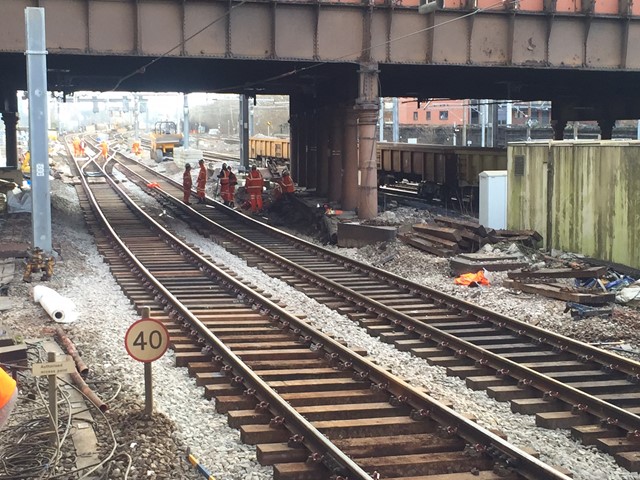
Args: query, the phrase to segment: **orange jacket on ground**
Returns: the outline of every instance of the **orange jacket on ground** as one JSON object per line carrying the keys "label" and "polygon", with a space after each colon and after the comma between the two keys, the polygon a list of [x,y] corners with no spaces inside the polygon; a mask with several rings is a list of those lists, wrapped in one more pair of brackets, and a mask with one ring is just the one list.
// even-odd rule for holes
{"label": "orange jacket on ground", "polygon": [[0,409],[4,407],[9,401],[13,395],[16,389],[16,382],[5,370],[0,367]]}
{"label": "orange jacket on ground", "polygon": [[454,280],[454,283],[459,285],[468,286],[472,284],[483,285],[488,285],[490,284],[489,280],[485,277],[484,272],[481,270],[476,273],[469,273],[461,275]]}

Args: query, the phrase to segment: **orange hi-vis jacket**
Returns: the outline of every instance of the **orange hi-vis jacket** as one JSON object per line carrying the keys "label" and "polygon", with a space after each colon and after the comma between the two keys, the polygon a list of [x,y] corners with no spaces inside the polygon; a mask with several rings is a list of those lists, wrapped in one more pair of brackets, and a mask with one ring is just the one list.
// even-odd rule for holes
{"label": "orange hi-vis jacket", "polygon": [[245,186],[249,194],[255,194],[253,195],[262,194],[264,184],[264,180],[261,173],[257,170],[251,170],[247,176]]}
{"label": "orange hi-vis jacket", "polygon": [[281,182],[282,184],[283,189],[283,193],[294,193],[295,189],[294,184],[290,175],[284,175]]}
{"label": "orange hi-vis jacket", "polygon": [[0,368],[0,409],[4,407],[9,401],[13,395],[16,389],[16,382],[4,369]]}

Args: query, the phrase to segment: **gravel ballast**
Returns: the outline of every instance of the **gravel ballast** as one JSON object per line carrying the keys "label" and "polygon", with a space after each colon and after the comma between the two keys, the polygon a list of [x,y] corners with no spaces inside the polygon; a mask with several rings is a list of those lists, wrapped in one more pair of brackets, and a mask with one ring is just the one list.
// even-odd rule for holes
{"label": "gravel ballast", "polygon": [[[514,444],[539,450],[542,461],[569,469],[577,480],[623,480],[640,479],[640,475],[626,471],[617,465],[610,456],[571,440],[568,431],[551,431],[535,427],[535,418],[511,413],[508,403],[495,402],[484,393],[467,389],[463,380],[446,376],[445,370],[373,338],[351,321],[300,293],[281,281],[269,277],[210,241],[194,233],[182,222],[174,218],[137,187],[124,182],[132,196],[143,203],[147,212],[243,278],[307,315],[312,325],[351,346],[366,349],[373,361],[416,386],[426,388],[436,399],[451,401],[455,410],[475,417],[481,426],[503,431]],[[61,254],[52,280],[45,284],[75,302],[80,320],[65,328],[97,378],[116,379],[122,384],[122,391],[113,409],[119,411],[114,420],[123,425],[121,434],[130,433],[122,418],[135,418],[136,407],[143,408],[143,366],[130,358],[124,348],[124,334],[128,326],[139,317],[110,274],[85,227],[73,188],[55,179],[52,183],[54,245],[59,245]],[[138,460],[128,478],[198,478],[193,472],[179,465],[187,447],[220,479],[256,480],[272,478],[272,469],[257,464],[254,448],[239,442],[239,432],[226,426],[226,416],[216,414],[213,402],[207,401],[183,368],[175,368],[172,352],[153,364],[155,408],[171,424],[162,428],[163,435],[155,435],[154,422],[146,429],[136,429],[139,441],[123,440],[120,449]],[[600,341],[605,337],[637,343],[633,311],[625,311],[631,320],[619,327],[617,320],[589,319],[577,323],[562,312],[565,304],[528,295],[515,295],[500,286],[500,275],[492,279],[495,286],[479,290],[453,286],[445,262],[402,245],[392,245],[338,250],[342,253],[373,264],[394,254],[382,267],[411,280],[436,288],[520,319],[585,340]],[[22,283],[17,273],[9,294],[15,306],[2,314],[0,321],[26,338],[41,338],[48,335],[52,323],[41,308],[31,300],[31,285]],[[2,221],[1,241],[29,241],[30,217],[23,214],[10,216]],[[593,329],[601,329],[607,337],[593,333]]]}

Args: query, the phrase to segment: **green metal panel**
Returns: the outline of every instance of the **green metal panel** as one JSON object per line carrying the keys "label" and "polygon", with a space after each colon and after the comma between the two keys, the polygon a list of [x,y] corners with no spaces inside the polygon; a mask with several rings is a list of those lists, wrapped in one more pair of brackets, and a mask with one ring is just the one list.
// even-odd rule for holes
{"label": "green metal panel", "polygon": [[[508,227],[514,229],[536,229],[546,240],[547,234],[547,170],[548,148],[547,144],[539,145],[516,144],[508,148],[508,208],[507,219]],[[517,157],[522,157],[523,175],[516,175],[514,164]]]}
{"label": "green metal panel", "polygon": [[[640,161],[640,142],[623,143],[606,141],[602,142],[552,142],[548,145],[515,144],[509,148],[509,199],[508,222],[510,228],[537,229],[547,241],[547,247],[560,249],[640,268]],[[523,176],[515,176],[515,158],[520,155],[525,156],[525,171]],[[552,187],[547,197],[547,183]]]}

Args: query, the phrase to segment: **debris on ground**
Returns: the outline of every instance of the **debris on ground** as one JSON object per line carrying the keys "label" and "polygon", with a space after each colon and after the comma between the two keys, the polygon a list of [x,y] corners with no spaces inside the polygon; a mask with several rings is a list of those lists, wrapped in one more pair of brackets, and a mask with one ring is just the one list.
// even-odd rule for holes
{"label": "debris on ground", "polygon": [[402,241],[410,245],[438,256],[447,257],[463,252],[468,253],[476,252],[485,245],[507,242],[511,243],[519,242],[531,248],[535,247],[542,238],[540,234],[531,230],[496,230],[484,227],[476,221],[438,215],[433,218],[433,223],[421,223],[412,225],[412,231],[398,236]]}

